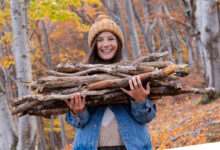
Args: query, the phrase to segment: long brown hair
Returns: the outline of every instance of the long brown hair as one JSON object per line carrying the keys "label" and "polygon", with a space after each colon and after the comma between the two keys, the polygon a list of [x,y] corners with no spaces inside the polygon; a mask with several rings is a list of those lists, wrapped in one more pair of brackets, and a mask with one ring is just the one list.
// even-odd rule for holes
{"label": "long brown hair", "polygon": [[[97,39],[98,35],[97,35],[94,40],[92,44],[92,46],[91,51],[87,59],[88,60],[83,62],[86,64],[107,64],[106,61],[102,60],[98,55],[97,50]],[[122,48],[121,43],[118,37],[114,34],[115,35],[118,46],[117,51],[113,58],[108,62],[112,63],[116,63],[121,61],[122,59]]]}

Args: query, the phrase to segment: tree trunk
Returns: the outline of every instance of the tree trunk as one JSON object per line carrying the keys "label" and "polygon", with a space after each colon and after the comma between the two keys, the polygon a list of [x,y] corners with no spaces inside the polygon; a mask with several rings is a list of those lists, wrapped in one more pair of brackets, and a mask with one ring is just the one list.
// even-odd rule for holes
{"label": "tree trunk", "polygon": [[53,114],[50,118],[50,140],[51,148],[54,150],[56,149],[54,138],[53,125],[54,127],[54,116]]}
{"label": "tree trunk", "polygon": [[[10,81],[8,77],[8,69],[6,68],[7,69],[2,68],[4,74],[5,84],[5,92],[2,84],[0,80],[0,119],[2,120],[0,123],[0,149],[8,150],[17,148],[16,147],[16,146],[18,138],[16,134],[14,125],[12,119],[11,114],[8,108],[8,105],[7,100],[5,94],[6,94],[9,100],[10,103],[12,99],[13,98],[12,93],[10,90]],[[5,54],[4,46],[2,41],[0,45],[1,52],[2,56],[2,60],[4,60]],[[2,40],[2,33],[0,28],[0,40]],[[8,136],[3,136],[6,135]]]}
{"label": "tree trunk", "polygon": [[[164,46],[165,44],[169,53],[169,58],[173,63],[174,61],[172,53],[171,43],[169,35],[167,30],[166,29],[166,28],[161,17],[160,19],[159,17],[158,21],[161,28],[162,39],[161,39],[164,44]],[[160,2],[158,5],[159,11],[158,9],[158,14],[161,15],[162,15],[162,10],[163,6]]]}
{"label": "tree trunk", "polygon": [[[2,69],[4,74],[5,82],[6,92],[5,90],[6,94],[7,98],[8,98],[8,102],[11,103],[13,98],[13,96],[12,92],[10,88],[11,87],[11,83],[9,79],[9,75],[8,68],[0,68]],[[4,60],[5,56],[4,41],[3,43],[2,36],[3,33],[0,28],[0,40],[2,40],[1,44],[0,45],[1,52],[2,56],[2,60]]]}
{"label": "tree trunk", "polygon": [[133,59],[136,59],[141,56],[140,46],[139,44],[138,35],[136,29],[134,15],[132,7],[131,0],[124,0],[125,10],[126,14],[126,18],[128,26],[128,30],[129,32],[130,38],[132,49]]}
{"label": "tree trunk", "polygon": [[174,24],[172,27],[172,33],[171,40],[174,41],[175,47],[178,57],[177,64],[183,64],[183,56],[182,53],[183,55],[183,50],[182,50],[180,45],[181,43],[180,37],[179,37],[176,26]]}
{"label": "tree trunk", "polygon": [[[154,53],[156,49],[155,44],[154,35],[153,30],[154,32],[154,28],[157,22],[157,17],[149,19],[147,19],[145,21],[145,28],[144,33],[147,38],[146,44],[147,44],[150,49],[149,51],[153,52]],[[151,16],[153,12],[153,9],[155,6],[156,5],[154,1],[153,4],[148,4],[148,0],[142,0],[143,8],[143,13],[145,18]]]}
{"label": "tree trunk", "polygon": [[[46,49],[46,62],[47,68],[52,69],[50,70],[54,70],[54,68],[51,58],[50,51],[50,47],[48,37],[47,30],[45,25],[43,21],[41,22],[42,24],[44,34],[44,38]],[[59,117],[61,128],[61,133],[62,145],[64,149],[66,147],[66,143],[65,130],[62,116],[60,114]],[[53,135],[53,137],[51,136],[50,138],[53,138],[53,139],[51,139],[52,143],[50,144],[54,145],[51,147],[55,147],[54,143],[54,134],[53,133],[50,135]],[[50,128],[51,126],[50,132],[53,132],[53,120],[55,119],[51,119],[51,124]]]}
{"label": "tree trunk", "polygon": [[47,31],[44,21],[41,21],[41,23],[44,35],[44,41],[46,49],[46,62],[47,68],[52,69],[50,70],[54,70],[53,64],[51,58],[50,51],[50,47],[48,37]]}
{"label": "tree trunk", "polygon": [[38,130],[40,138],[40,140],[41,150],[46,150],[46,141],[43,129],[43,121],[41,117],[36,117]]}
{"label": "tree trunk", "polygon": [[148,38],[144,32],[144,28],[142,24],[141,20],[135,7],[133,0],[131,0],[132,9],[136,20],[140,29],[141,35],[142,35],[144,40],[143,39],[144,43],[146,50],[148,50],[151,54],[152,52],[151,48],[147,45],[147,40]]}
{"label": "tree trunk", "polygon": [[[195,3],[199,1],[187,0],[182,0],[181,3],[184,7],[184,14],[189,21],[190,25],[190,27],[185,30],[187,30],[188,38],[189,45],[192,45],[189,47],[192,47],[191,52],[194,57],[193,59],[194,63],[194,67],[196,64],[198,68],[196,69],[201,70],[200,73],[200,74],[204,74],[205,70],[205,64],[204,51],[203,49],[204,47],[201,41],[200,36],[199,26],[201,25],[201,17],[199,17],[203,14],[199,12],[195,13],[196,11],[196,5]],[[197,9],[201,9],[199,5],[197,5]],[[196,57],[198,54],[200,58]],[[198,22],[199,24],[196,23]],[[199,52],[194,52],[197,51]],[[199,63],[199,67],[198,65]]]}
{"label": "tree trunk", "polygon": [[[31,92],[27,90],[26,86],[23,83],[32,81],[31,67],[29,43],[28,42],[28,27],[26,15],[27,15],[27,1],[11,0],[11,13],[12,19],[13,41],[14,39],[13,48],[13,52],[15,57],[16,67],[16,71],[18,86],[18,97],[20,98],[26,95],[32,94],[31,93]],[[36,149],[36,136],[35,131],[36,133],[35,117],[26,115],[28,116],[26,116],[19,118],[18,131],[18,144],[17,149],[20,150],[25,150]]]}
{"label": "tree trunk", "polygon": [[15,129],[11,116],[11,114],[8,107],[7,102],[3,88],[3,86],[1,82],[0,83],[0,120],[1,118],[0,125],[0,149],[3,150],[9,150],[14,149],[16,148],[17,140],[17,136],[15,130]]}
{"label": "tree trunk", "polygon": [[191,71],[192,73],[194,68],[194,63],[192,53],[192,47],[190,43],[188,35],[186,30],[186,28],[184,32],[185,34],[185,39],[186,45],[188,52],[188,61],[189,67]]}
{"label": "tree trunk", "polygon": [[67,143],[66,144],[66,140],[65,129],[63,120],[62,115],[59,115],[60,125],[61,130],[61,134],[62,144],[63,148],[65,148]]}
{"label": "tree trunk", "polygon": [[220,34],[219,19],[220,17],[218,13],[219,9],[218,8],[218,2],[215,0],[197,0],[197,10],[196,14],[197,18],[197,24],[199,28],[200,33],[200,37],[202,44],[202,48],[204,55],[205,61],[206,77],[207,85],[211,87],[214,87],[219,94],[220,90],[220,41]]}

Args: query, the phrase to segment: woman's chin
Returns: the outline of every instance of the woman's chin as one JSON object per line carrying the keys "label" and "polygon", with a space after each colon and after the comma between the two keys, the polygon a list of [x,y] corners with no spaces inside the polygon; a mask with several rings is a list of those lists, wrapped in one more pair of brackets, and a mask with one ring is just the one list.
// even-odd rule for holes
{"label": "woman's chin", "polygon": [[112,57],[106,57],[101,59],[104,59],[102,60],[108,61],[112,59]]}
{"label": "woman's chin", "polygon": [[111,60],[113,57],[113,55],[103,55],[101,58],[104,60]]}

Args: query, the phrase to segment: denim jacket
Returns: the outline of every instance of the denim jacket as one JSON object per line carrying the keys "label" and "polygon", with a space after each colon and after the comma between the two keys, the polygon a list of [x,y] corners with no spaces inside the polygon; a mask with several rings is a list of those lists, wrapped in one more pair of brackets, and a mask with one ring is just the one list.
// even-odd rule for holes
{"label": "denim jacket", "polygon": [[114,112],[119,128],[122,139],[127,149],[128,150],[153,150],[148,129],[146,123],[149,123],[156,115],[156,106],[149,100],[147,99],[143,102],[137,102],[131,99],[131,104],[106,105],[88,108],[85,108],[83,114],[75,115],[71,112],[66,113],[66,122],[77,129],[74,142],[74,150],[97,150],[99,132],[104,112],[107,106]]}

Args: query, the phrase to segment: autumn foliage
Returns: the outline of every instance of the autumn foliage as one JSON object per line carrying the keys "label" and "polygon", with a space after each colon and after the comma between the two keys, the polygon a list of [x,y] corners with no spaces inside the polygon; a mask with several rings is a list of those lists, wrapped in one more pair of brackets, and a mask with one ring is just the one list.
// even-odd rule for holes
{"label": "autumn foliage", "polygon": [[[217,100],[210,104],[202,105],[197,106],[197,103],[201,100],[201,96],[196,95],[192,94],[186,94],[173,97],[166,97],[162,100],[157,101],[156,104],[158,109],[157,113],[157,117],[149,124],[149,129],[153,146],[156,149],[163,149],[167,148],[180,147],[189,145],[193,145],[211,142],[216,142],[220,140],[220,121],[219,123],[220,117],[220,99]],[[192,85],[202,86],[203,82],[204,82],[202,78],[196,75],[192,75],[184,79],[187,84]]]}

